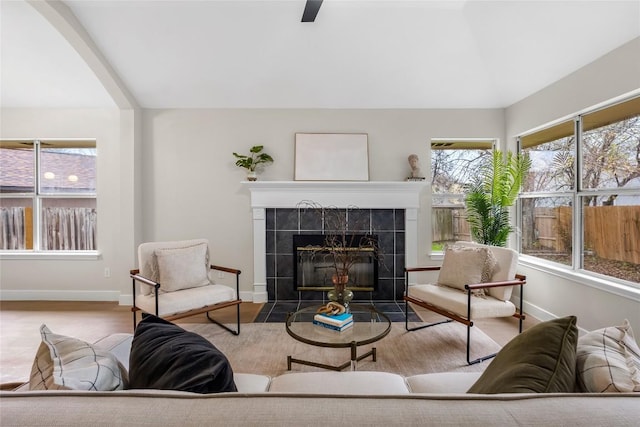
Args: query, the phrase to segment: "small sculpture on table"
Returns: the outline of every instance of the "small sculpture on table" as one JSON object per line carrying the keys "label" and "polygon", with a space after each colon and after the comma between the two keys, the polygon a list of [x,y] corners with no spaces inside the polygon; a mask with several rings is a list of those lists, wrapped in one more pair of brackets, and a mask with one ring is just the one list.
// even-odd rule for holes
{"label": "small sculpture on table", "polygon": [[407,176],[407,181],[422,181],[426,179],[422,175],[421,170],[419,164],[419,157],[415,154],[411,154],[408,158],[409,166],[410,164],[411,171],[408,177]]}

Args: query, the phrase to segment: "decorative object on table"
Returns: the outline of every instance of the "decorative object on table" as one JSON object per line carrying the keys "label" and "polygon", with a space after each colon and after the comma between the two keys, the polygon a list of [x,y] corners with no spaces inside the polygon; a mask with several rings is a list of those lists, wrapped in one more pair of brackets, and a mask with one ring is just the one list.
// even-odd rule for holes
{"label": "decorative object on table", "polygon": [[332,301],[318,308],[317,313],[322,314],[328,316],[335,316],[343,314],[346,312],[346,308],[342,304]]}
{"label": "decorative object on table", "polygon": [[274,159],[269,154],[262,152],[264,145],[256,145],[250,148],[250,155],[243,155],[233,152],[233,155],[238,159],[235,164],[239,167],[245,168],[247,171],[247,181],[257,181],[257,172],[256,170],[259,165],[274,162]]}
{"label": "decorative object on table", "polygon": [[480,174],[472,185],[470,191],[466,194],[465,201],[469,225],[473,239],[478,243],[505,247],[509,234],[513,229],[510,224],[509,212],[508,208],[514,204],[531,164],[530,158],[526,155],[515,155],[511,152],[507,152],[506,156],[499,150],[494,150],[492,157],[481,168]]}
{"label": "decorative object on table", "polygon": [[[325,207],[313,201],[303,201],[298,204],[299,209],[315,210],[321,214],[322,220],[327,231],[324,239],[323,246],[314,247],[310,248],[315,256],[320,256],[329,261],[334,272],[332,276],[333,289],[328,291],[327,298],[344,306],[349,312],[349,304],[353,298],[354,294],[348,287],[350,269],[361,259],[363,250],[370,252],[376,261],[380,261],[383,256],[379,249],[377,238],[362,229],[362,225],[358,223],[356,212],[358,208],[351,205],[344,209],[339,209],[335,207]],[[354,232],[364,233],[365,234],[355,234]]]}
{"label": "decorative object on table", "polygon": [[422,176],[422,175],[419,163],[419,158],[417,154],[411,154],[408,156],[408,160],[411,170],[406,180],[409,181],[424,181],[426,177]]}
{"label": "decorative object on table", "polygon": [[369,181],[368,145],[368,134],[342,134],[320,133],[295,133],[295,152],[294,179],[302,181]]}

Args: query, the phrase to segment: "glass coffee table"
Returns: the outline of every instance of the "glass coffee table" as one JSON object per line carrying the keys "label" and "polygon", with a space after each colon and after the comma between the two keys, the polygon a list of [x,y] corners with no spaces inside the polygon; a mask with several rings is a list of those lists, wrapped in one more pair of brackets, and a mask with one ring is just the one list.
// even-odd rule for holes
{"label": "glass coffee table", "polygon": [[348,367],[353,371],[357,370],[357,362],[372,355],[372,361],[376,361],[376,347],[358,357],[357,352],[357,347],[373,343],[383,338],[391,331],[391,321],[386,315],[378,311],[371,305],[350,304],[350,310],[354,318],[353,326],[343,331],[335,331],[313,324],[313,318],[319,306],[308,307],[289,314],[286,321],[286,330],[289,335],[298,341],[315,346],[333,348],[351,348],[350,360],[341,365],[336,366],[305,360],[298,359],[291,356],[287,357],[288,370],[291,370],[292,363],[300,364],[332,370],[341,371]]}

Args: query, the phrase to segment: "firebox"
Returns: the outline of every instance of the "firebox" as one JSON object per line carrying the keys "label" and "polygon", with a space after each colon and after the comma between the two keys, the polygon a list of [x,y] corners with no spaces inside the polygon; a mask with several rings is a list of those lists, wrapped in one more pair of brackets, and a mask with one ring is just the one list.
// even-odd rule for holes
{"label": "firebox", "polygon": [[[294,287],[296,291],[325,291],[333,288],[332,277],[335,271],[329,251],[324,250],[326,235],[318,234],[293,234],[293,265]],[[374,235],[354,234],[349,236],[350,247],[344,249],[357,252],[356,261],[349,271],[349,279],[347,287],[353,291],[376,291],[378,287],[378,255],[372,247],[360,247],[359,243],[364,238],[377,242],[378,237]]]}

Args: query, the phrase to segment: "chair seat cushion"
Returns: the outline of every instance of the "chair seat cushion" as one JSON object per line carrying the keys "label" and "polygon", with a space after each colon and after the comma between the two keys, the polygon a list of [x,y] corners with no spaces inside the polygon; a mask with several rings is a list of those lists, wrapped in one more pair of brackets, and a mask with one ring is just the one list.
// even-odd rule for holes
{"label": "chair seat cushion", "polygon": [[[206,286],[181,290],[176,292],[158,293],[159,309],[158,317],[163,317],[185,312],[192,310],[219,303],[236,299],[236,294],[234,289],[225,285],[215,284],[211,284]],[[155,314],[155,294],[145,295],[140,294],[136,296],[136,306],[145,312]]]}
{"label": "chair seat cushion", "polygon": [[[409,296],[429,303],[461,316],[467,317],[467,293],[458,289],[430,284],[423,285],[413,285],[409,286]],[[515,305],[509,301],[503,301],[490,296],[478,296],[472,295],[471,300],[471,318],[475,319],[497,317],[505,317],[512,316],[516,311]]]}

